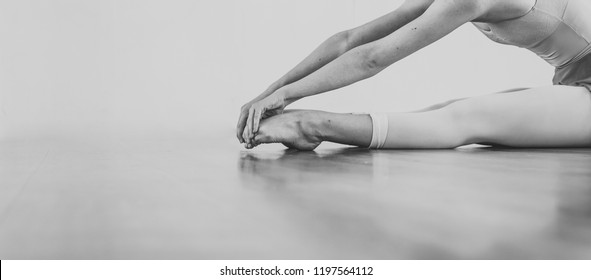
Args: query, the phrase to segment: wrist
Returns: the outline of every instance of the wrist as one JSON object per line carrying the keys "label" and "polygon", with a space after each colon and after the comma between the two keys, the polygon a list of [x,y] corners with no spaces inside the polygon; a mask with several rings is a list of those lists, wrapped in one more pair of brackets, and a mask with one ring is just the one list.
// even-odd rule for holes
{"label": "wrist", "polygon": [[270,94],[271,94],[283,87],[285,85],[280,81],[276,81],[269,86],[266,91]]}
{"label": "wrist", "polygon": [[289,90],[284,87],[283,87],[279,89],[273,94],[276,94],[278,98],[280,98],[286,106],[296,101],[297,101],[297,99],[292,97],[289,91]]}

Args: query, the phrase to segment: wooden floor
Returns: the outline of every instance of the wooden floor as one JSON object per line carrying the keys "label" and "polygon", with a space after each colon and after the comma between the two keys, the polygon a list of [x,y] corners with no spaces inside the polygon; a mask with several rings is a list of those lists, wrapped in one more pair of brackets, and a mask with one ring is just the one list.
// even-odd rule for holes
{"label": "wooden floor", "polygon": [[0,142],[0,259],[564,259],[591,259],[591,150],[517,150],[480,148],[434,151],[375,151],[324,146],[317,152],[290,152],[275,144],[252,151],[245,151],[232,139],[221,141],[210,138],[187,137],[133,140],[113,137],[80,139],[38,138]]}

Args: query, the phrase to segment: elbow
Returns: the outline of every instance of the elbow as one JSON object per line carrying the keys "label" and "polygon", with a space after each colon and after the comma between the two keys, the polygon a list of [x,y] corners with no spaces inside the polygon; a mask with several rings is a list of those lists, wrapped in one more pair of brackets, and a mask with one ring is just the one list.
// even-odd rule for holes
{"label": "elbow", "polygon": [[370,56],[364,60],[364,67],[368,73],[374,75],[380,72],[387,67],[381,63],[381,62],[378,58]]}
{"label": "elbow", "polygon": [[360,47],[358,51],[360,59],[360,64],[363,70],[370,76],[372,76],[380,72],[389,66],[389,64],[381,51],[377,48],[372,46],[373,47]]}
{"label": "elbow", "polygon": [[351,32],[350,30],[346,30],[335,34],[329,39],[339,52],[339,56],[345,53],[351,49],[351,45],[350,40],[351,36]]}
{"label": "elbow", "polygon": [[420,16],[432,5],[433,1],[434,0],[405,0],[402,5],[401,8],[408,12],[408,13],[412,15],[412,18],[416,18]]}

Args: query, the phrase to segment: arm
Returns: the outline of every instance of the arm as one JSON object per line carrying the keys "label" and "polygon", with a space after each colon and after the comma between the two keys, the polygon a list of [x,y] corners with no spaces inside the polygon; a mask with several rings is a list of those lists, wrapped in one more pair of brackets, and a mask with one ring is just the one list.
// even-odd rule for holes
{"label": "arm", "polygon": [[438,40],[465,23],[477,18],[481,13],[478,1],[464,0],[435,0],[423,15],[391,34],[379,40],[353,49],[327,65],[306,77],[280,89],[276,93],[288,104],[301,98],[325,92],[340,88],[375,75],[394,63]]}
{"label": "arm", "polygon": [[375,75],[390,65],[436,41],[448,34],[463,24],[476,18],[482,14],[482,9],[479,1],[467,0],[435,0],[427,10],[418,18],[389,35],[376,41],[354,48],[311,74],[278,90],[270,96],[253,105],[250,110],[244,135],[251,137],[257,132],[260,120],[266,111],[278,107],[283,107],[301,98],[329,91],[343,87]]}
{"label": "arm", "polygon": [[401,6],[392,12],[366,24],[353,29],[337,33],[326,40],[302,61],[291,70],[267,88],[264,92],[242,107],[237,128],[237,136],[243,143],[242,135],[248,115],[248,110],[252,104],[265,98],[280,88],[281,88],[305,77],[319,69],[353,48],[382,38],[402,27],[422,14],[432,2],[434,0],[406,0]]}
{"label": "arm", "polygon": [[338,33],[332,36],[323,43],[307,57],[290,71],[274,83],[269,87],[273,92],[282,87],[299,80],[314,72],[350,50],[361,45],[380,39],[390,34],[420,16],[428,7],[433,0],[407,0],[398,8],[392,12],[359,27]]}

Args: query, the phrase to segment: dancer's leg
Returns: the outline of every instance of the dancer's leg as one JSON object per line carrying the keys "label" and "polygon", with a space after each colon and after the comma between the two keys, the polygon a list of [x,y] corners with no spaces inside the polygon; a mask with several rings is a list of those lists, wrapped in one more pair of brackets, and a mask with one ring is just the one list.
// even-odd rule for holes
{"label": "dancer's leg", "polygon": [[375,128],[384,132],[381,138],[385,138],[385,144],[379,148],[449,148],[456,147],[462,144],[463,136],[452,116],[444,110],[437,110],[421,113],[392,113],[385,116],[387,121],[380,123],[386,126],[376,125],[369,114],[342,114],[317,111],[292,111],[263,120],[258,133],[255,137],[256,145],[267,143],[282,143],[288,147],[303,150],[313,150],[323,141],[331,142],[362,147],[369,147],[372,142],[372,135]]}
{"label": "dancer's leg", "polygon": [[488,143],[516,147],[570,147],[591,145],[591,95],[586,89],[579,87],[552,86],[500,94],[493,94],[459,100],[439,109],[422,113],[417,113],[413,116],[406,114],[388,114],[389,125],[385,148],[452,148],[467,144]]}
{"label": "dancer's leg", "polygon": [[270,143],[282,143],[291,148],[296,148],[302,150],[311,150],[315,148],[323,141],[328,141],[343,144],[365,147],[369,146],[372,139],[372,121],[368,114],[343,114],[309,110],[303,111],[294,111],[286,110],[283,114],[274,116],[263,120],[255,139],[255,144]]}
{"label": "dancer's leg", "polygon": [[[552,86],[541,88],[531,89],[505,94],[494,94],[460,100],[439,109],[420,113],[388,113],[387,136],[383,148],[454,148],[462,145],[485,142],[517,147],[567,147],[591,145],[591,94],[583,87]],[[257,143],[280,142],[288,143],[297,148],[314,149],[322,140],[365,147],[371,142],[373,127],[371,118],[367,115],[336,114],[316,111],[301,111],[291,115],[287,114],[280,118],[273,117],[265,121],[261,128],[263,132],[258,138]]]}

